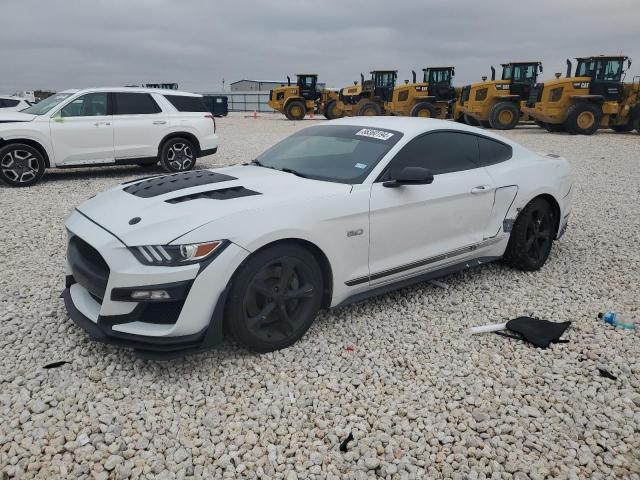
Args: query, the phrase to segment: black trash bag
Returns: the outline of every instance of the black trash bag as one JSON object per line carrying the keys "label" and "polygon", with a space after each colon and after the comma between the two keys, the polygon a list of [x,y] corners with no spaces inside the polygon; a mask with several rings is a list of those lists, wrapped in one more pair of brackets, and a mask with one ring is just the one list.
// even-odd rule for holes
{"label": "black trash bag", "polygon": [[501,335],[519,339],[530,343],[539,348],[546,348],[552,343],[566,343],[566,341],[559,339],[570,325],[571,321],[557,323],[530,317],[518,317],[507,322],[506,327],[509,331],[514,332],[520,336],[507,335],[501,332],[495,332]]}

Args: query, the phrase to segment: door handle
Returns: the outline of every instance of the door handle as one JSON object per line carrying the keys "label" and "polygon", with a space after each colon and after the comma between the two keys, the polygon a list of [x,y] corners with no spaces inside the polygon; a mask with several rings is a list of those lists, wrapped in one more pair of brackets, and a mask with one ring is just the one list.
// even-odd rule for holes
{"label": "door handle", "polygon": [[168,122],[161,120],[157,121],[153,121],[153,124],[156,125],[164,125]]}
{"label": "door handle", "polygon": [[471,189],[471,193],[473,194],[477,194],[487,192],[491,190],[491,186],[487,185],[480,185],[482,186],[478,186]]}

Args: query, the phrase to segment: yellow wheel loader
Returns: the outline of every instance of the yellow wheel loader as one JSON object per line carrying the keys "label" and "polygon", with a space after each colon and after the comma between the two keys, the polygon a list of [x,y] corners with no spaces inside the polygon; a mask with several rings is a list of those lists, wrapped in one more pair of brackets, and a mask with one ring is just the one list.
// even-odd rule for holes
{"label": "yellow wheel loader", "polygon": [[341,89],[339,94],[338,109],[346,116],[369,116],[382,115],[384,112],[384,103],[391,100],[397,76],[397,70],[375,70],[371,72],[371,80],[364,81],[364,75],[361,73],[361,82]]}
{"label": "yellow wheel loader", "polygon": [[529,120],[522,116],[521,109],[529,98],[531,90],[535,86],[538,74],[542,72],[542,63],[537,61],[530,62],[511,62],[502,64],[502,76],[500,80],[495,80],[495,68],[491,66],[492,78],[488,82],[484,76],[482,82],[465,86],[462,91],[461,100],[461,106],[466,122],[472,125],[503,130],[513,129],[521,120]]}
{"label": "yellow wheel loader", "polygon": [[556,74],[556,79],[538,84],[532,92],[526,106],[522,110],[535,120],[538,125],[552,132],[565,130],[572,134],[592,135],[600,128],[610,128],[617,132],[627,132],[635,129],[640,131],[640,85],[636,76],[631,83],[623,83],[625,73],[624,64],[629,68],[632,62],[628,57],[620,55],[609,56],[602,55],[577,58],[577,65],[575,75],[571,74],[572,64],[568,59],[566,78],[560,78],[560,74]]}
{"label": "yellow wheel loader", "polygon": [[432,67],[423,69],[423,77],[422,82],[416,82],[416,72],[412,71],[414,82],[397,85],[393,90],[390,101],[385,102],[383,106],[384,111],[392,115],[446,119],[452,116],[452,106],[456,97],[456,92],[452,84],[452,79],[455,74],[454,67]]}
{"label": "yellow wheel loader", "polygon": [[[280,87],[271,90],[268,105],[275,110],[283,114],[290,120],[302,120],[308,112],[321,113],[325,115],[329,119],[341,116],[334,106],[337,99],[337,93],[326,90],[320,91],[317,86],[318,74],[296,74],[297,80],[295,85],[291,84],[290,77],[287,77],[287,85]],[[330,102],[334,102],[333,107]]]}

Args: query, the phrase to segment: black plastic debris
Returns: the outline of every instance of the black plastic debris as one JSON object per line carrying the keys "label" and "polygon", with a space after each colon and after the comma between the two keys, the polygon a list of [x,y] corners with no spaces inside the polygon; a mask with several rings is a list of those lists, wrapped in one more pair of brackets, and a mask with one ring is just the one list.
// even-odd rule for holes
{"label": "black plastic debris", "polygon": [[65,361],[56,361],[58,362],[53,362],[43,366],[44,369],[48,369],[57,368],[65,364],[69,363],[71,362]]}
{"label": "black plastic debris", "polygon": [[559,339],[570,325],[571,321],[563,322],[553,322],[531,317],[519,317],[506,322],[506,329],[516,334],[512,335],[497,331],[496,334],[525,341],[539,348],[546,348],[552,343],[566,343],[567,341]]}
{"label": "black plastic debris", "polygon": [[353,434],[350,432],[346,439],[342,441],[339,448],[341,452],[347,452],[348,447],[348,443],[354,439]]}
{"label": "black plastic debris", "polygon": [[607,378],[615,381],[616,379],[617,381],[617,376],[614,375],[608,371],[604,369],[600,368],[598,368],[599,373],[601,377]]}

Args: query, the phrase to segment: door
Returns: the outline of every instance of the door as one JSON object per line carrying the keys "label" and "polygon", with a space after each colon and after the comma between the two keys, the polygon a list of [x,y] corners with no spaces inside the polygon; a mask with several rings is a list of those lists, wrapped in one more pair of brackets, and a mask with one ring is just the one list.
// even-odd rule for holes
{"label": "door", "polygon": [[113,115],[114,133],[114,146],[116,159],[127,159],[156,157],[158,153],[158,147],[161,140],[169,131],[169,124],[168,115],[162,111],[160,107],[151,94],[142,92],[113,92],[114,105]]}
{"label": "door", "polygon": [[605,100],[612,101],[621,101],[623,92],[623,85],[621,81],[622,77],[624,61],[619,58],[604,60],[599,60],[594,64],[596,65],[590,87],[590,94],[597,95],[601,95]]}
{"label": "door", "polygon": [[[440,264],[455,260],[457,250],[473,246],[482,242],[494,199],[492,180],[483,167],[478,167],[478,146],[475,135],[447,131],[426,134],[413,140],[399,152],[379,179],[372,187],[370,203],[370,262],[371,284],[386,283],[400,278],[436,268]],[[383,187],[382,181],[393,178],[405,166],[417,166],[428,168],[434,175],[433,183],[426,185],[407,185],[396,188]],[[441,258],[449,254],[453,255],[449,258]]]}
{"label": "door", "polygon": [[108,92],[96,92],[83,95],[71,101],[52,117],[50,121],[50,130],[56,165],[73,165],[110,163],[114,161],[114,143],[113,120]]}

